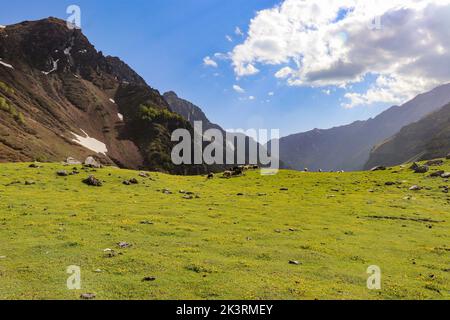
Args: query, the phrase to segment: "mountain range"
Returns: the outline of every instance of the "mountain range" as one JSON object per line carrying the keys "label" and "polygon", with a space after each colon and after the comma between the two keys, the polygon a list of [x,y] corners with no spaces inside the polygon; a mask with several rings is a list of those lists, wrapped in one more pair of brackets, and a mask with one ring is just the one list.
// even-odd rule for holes
{"label": "mountain range", "polygon": [[[357,171],[381,164],[399,164],[398,161],[384,161],[383,156],[378,153],[369,160],[372,149],[377,145],[396,134],[404,127],[421,120],[430,114],[441,109],[445,105],[450,103],[450,84],[438,87],[426,93],[420,95],[400,106],[393,106],[376,117],[365,121],[358,121],[351,124],[324,130],[316,129],[308,132],[291,135],[280,139],[280,153],[281,159],[288,167],[298,170],[302,170],[306,168],[310,170],[334,170]],[[448,149],[441,152],[429,153],[429,156],[442,156],[450,151]],[[407,160],[399,155],[398,159]],[[393,152],[401,153],[401,149]]]}
{"label": "mountain range", "polygon": [[[171,91],[162,95],[119,58],[104,55],[93,46],[80,30],[68,28],[65,21],[55,18],[49,18],[37,21],[28,21],[0,28],[0,162],[34,161],[60,161],[70,157],[81,159],[92,155],[103,163],[131,169],[144,169],[181,174],[195,174],[226,170],[226,165],[173,165],[170,155],[174,144],[171,140],[171,133],[176,129],[184,128],[193,133],[194,121],[202,121],[204,130],[215,129],[225,133],[220,125],[212,123],[200,108]],[[353,171],[367,169],[379,165],[395,165],[411,160],[419,160],[445,156],[450,150],[449,140],[450,124],[450,83],[420,95],[400,106],[393,106],[375,118],[325,130],[317,129],[279,139],[281,164],[283,168],[318,170],[340,170]],[[223,150],[235,152],[235,142],[224,141]],[[246,137],[246,161],[248,161],[250,144],[255,143],[261,148],[252,138]]]}

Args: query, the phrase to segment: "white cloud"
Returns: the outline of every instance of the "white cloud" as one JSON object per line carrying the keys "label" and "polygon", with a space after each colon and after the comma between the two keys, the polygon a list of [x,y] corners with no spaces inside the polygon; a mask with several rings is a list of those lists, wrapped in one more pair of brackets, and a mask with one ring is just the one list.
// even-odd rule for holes
{"label": "white cloud", "polygon": [[249,96],[248,100],[249,99],[250,100],[254,100],[257,99],[253,96]]}
{"label": "white cloud", "polygon": [[331,90],[329,89],[325,89],[321,91],[323,92],[321,93],[324,93],[326,95],[330,95],[331,94]]}
{"label": "white cloud", "polygon": [[235,34],[239,36],[244,36],[244,34],[240,28],[238,27],[236,27],[235,30]]}
{"label": "white cloud", "polygon": [[268,96],[273,96],[276,94],[274,92],[270,92],[269,91]]}
{"label": "white cloud", "polygon": [[208,56],[204,58],[203,61],[204,66],[212,67],[217,68],[218,66],[217,62],[216,62]]}
{"label": "white cloud", "polygon": [[233,85],[233,90],[239,93],[245,93],[245,90],[238,85]]}
{"label": "white cloud", "polygon": [[227,35],[224,37],[228,40],[226,41],[233,42],[233,40],[231,36]]}
{"label": "white cloud", "polygon": [[[349,108],[381,102],[392,103],[399,103],[438,84],[450,82],[450,0],[324,0],[320,1],[306,0],[284,0],[280,5],[258,12],[250,22],[248,34],[244,42],[234,47],[230,55],[236,76],[241,77],[257,74],[261,65],[280,66],[274,77],[284,79],[288,85],[314,87],[338,87],[347,89],[345,108]],[[360,83],[369,79],[375,79],[364,92],[356,92],[351,88],[351,84]],[[380,26],[373,24],[379,20]]]}

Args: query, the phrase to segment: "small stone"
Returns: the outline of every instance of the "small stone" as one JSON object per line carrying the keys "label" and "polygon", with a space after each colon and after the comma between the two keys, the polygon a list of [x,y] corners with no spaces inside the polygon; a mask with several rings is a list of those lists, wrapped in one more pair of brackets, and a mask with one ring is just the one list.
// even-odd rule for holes
{"label": "small stone", "polygon": [[139,184],[138,180],[135,178],[133,178],[128,181],[132,184]]}
{"label": "small stone", "polygon": [[153,225],[154,223],[150,221],[146,220],[144,220],[140,222],[140,224],[145,225]]}
{"label": "small stone", "polygon": [[422,187],[415,185],[411,187],[410,186],[409,190],[414,191],[418,191],[422,190]]}
{"label": "small stone", "polygon": [[445,163],[444,162],[442,159],[439,159],[435,160],[431,160],[426,163],[426,166],[441,166]]}
{"label": "small stone", "polygon": [[295,260],[291,260],[290,262],[289,260],[289,264],[294,265],[300,265],[300,262]]}
{"label": "small stone", "polygon": [[125,242],[120,242],[116,245],[119,245],[117,246],[123,249],[132,247],[132,244]]}
{"label": "small stone", "polygon": [[446,172],[442,174],[441,177],[442,178],[446,179],[450,178],[450,172]]}
{"label": "small stone", "polygon": [[25,183],[25,185],[30,186],[30,185],[34,185],[37,183],[35,181],[31,180],[26,180]]}
{"label": "small stone", "polygon": [[445,172],[441,170],[439,171],[437,171],[430,174],[429,177],[434,178],[438,177],[442,177],[442,176]]}
{"label": "small stone", "polygon": [[156,277],[150,276],[149,277],[145,277],[141,280],[144,282],[151,282],[156,281]]}
{"label": "small stone", "polygon": [[57,175],[61,177],[67,177],[69,175],[67,171],[65,170],[59,170],[61,171],[57,171]]}
{"label": "small stone", "polygon": [[395,182],[393,182],[389,181],[384,184],[387,186],[391,186],[395,185]]}
{"label": "small stone", "polygon": [[139,176],[143,178],[147,178],[150,176],[148,174],[144,172],[140,172],[139,175]]}
{"label": "small stone", "polygon": [[41,166],[37,163],[32,163],[34,164],[30,164],[29,167],[30,168],[41,168]]}
{"label": "small stone", "polygon": [[289,191],[289,189],[287,188],[280,188],[280,191]]}
{"label": "small stone", "polygon": [[369,171],[382,171],[386,170],[386,167],[384,166],[377,166],[373,168]]}
{"label": "small stone", "polygon": [[85,294],[81,294],[80,298],[86,300],[90,300],[95,299],[96,295],[97,294],[89,293],[83,293]]}

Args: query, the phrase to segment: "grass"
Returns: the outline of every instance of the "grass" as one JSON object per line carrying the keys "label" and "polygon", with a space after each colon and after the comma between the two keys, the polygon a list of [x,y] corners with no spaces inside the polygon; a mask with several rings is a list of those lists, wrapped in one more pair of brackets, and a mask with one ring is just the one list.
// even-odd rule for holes
{"label": "grass", "polygon": [[[108,168],[67,177],[58,177],[55,172],[65,168],[59,164],[44,164],[38,169],[29,168],[27,164],[1,164],[0,172],[0,299],[79,299],[81,293],[95,293],[97,299],[450,299],[450,197],[438,187],[449,184],[441,178],[432,178],[400,168],[377,172],[345,173],[306,173],[282,171],[277,176],[260,176],[258,171],[250,171],[242,178],[208,180],[204,177],[183,177],[152,173],[149,178],[138,177],[138,172]],[[368,290],[366,269],[373,264],[382,269],[382,290]],[[81,266],[82,290],[68,290],[66,268],[71,265]],[[91,173],[105,182],[103,187],[89,187],[80,182]],[[184,199],[180,189],[198,194],[199,198]],[[121,181],[137,177],[139,185],[124,186]],[[104,251],[107,247],[119,254],[108,259]],[[123,241],[132,244],[131,248],[119,249],[116,244]],[[410,186],[417,184],[425,188],[420,191],[409,191]],[[442,170],[450,171],[450,161],[447,161]],[[156,277],[155,281],[141,281],[146,277]],[[300,265],[288,264],[292,260],[300,261]],[[173,194],[164,194],[163,189],[170,189]],[[388,187],[385,182],[397,182]]]}

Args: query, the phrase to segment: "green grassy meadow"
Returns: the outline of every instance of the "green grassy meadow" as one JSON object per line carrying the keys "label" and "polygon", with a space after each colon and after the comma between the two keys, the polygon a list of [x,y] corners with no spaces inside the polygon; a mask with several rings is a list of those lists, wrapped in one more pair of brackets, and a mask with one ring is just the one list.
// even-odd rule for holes
{"label": "green grassy meadow", "polygon": [[[42,168],[29,168],[29,164],[0,164],[0,299],[80,299],[81,293],[95,293],[98,300],[107,299],[450,299],[450,196],[439,187],[450,184],[442,178],[429,178],[427,174],[415,174],[406,168],[395,167],[385,171],[352,173],[309,173],[282,171],[276,176],[261,176],[258,171],[248,171],[244,177],[228,179],[199,177],[184,177],[153,173],[148,178],[138,177],[139,172],[107,167],[90,173],[79,168],[81,174],[65,177],[56,176],[56,171],[73,169],[59,164],[42,164]],[[71,265],[81,266],[82,290],[68,290],[66,268]],[[367,267],[378,265],[382,271],[382,290],[367,290]],[[91,174],[104,181],[103,187],[89,187],[81,182]],[[138,178],[139,185],[122,185],[124,179]],[[441,170],[450,171],[450,160],[441,167],[432,167],[432,171]],[[130,248],[118,248],[119,241],[133,244]],[[108,258],[106,248],[114,250],[118,255]],[[200,197],[187,197],[180,190],[192,192]],[[409,191],[413,184],[424,188],[419,191]],[[146,277],[155,277],[156,281],[142,281]],[[299,261],[299,265],[289,264],[291,260]],[[391,187],[385,182],[396,182]]]}

